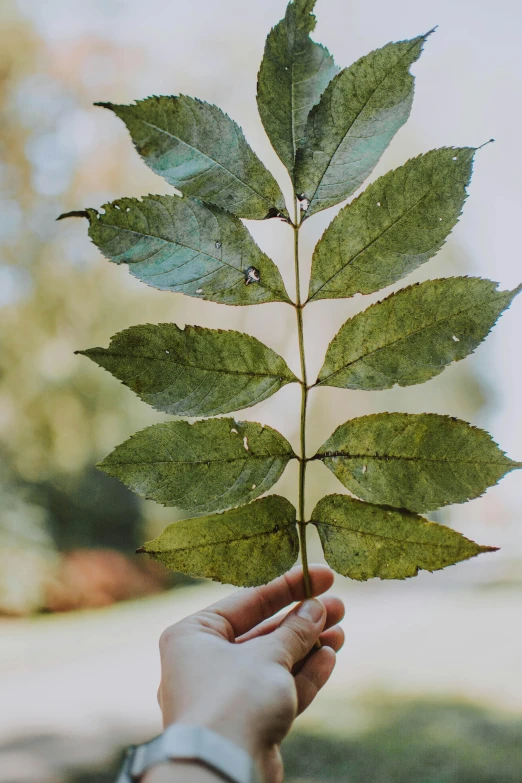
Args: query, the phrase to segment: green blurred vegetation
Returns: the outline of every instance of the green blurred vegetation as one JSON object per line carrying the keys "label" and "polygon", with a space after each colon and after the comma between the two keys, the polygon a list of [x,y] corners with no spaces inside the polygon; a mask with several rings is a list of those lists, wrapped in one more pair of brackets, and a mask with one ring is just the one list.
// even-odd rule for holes
{"label": "green blurred vegetation", "polygon": [[125,154],[116,154],[110,137],[94,159],[86,153],[90,136],[90,107],[99,89],[81,79],[87,63],[105,50],[107,43],[88,38],[73,51],[48,49],[14,5],[8,2],[2,6],[0,44],[0,457],[4,465],[0,479],[0,611],[23,613],[40,608],[43,584],[57,566],[56,552],[81,547],[116,548],[130,553],[144,539],[144,505],[118,482],[107,478],[92,466],[120,440],[156,417],[121,385],[74,354],[75,349],[105,343],[111,333],[139,320],[173,320],[172,299],[154,296],[105,262],[86,240],[80,220],[58,232],[55,217],[71,205],[113,197],[125,177]]}
{"label": "green blurred vegetation", "polygon": [[518,783],[522,768],[522,721],[504,719],[474,706],[456,703],[440,703],[418,702],[402,704],[385,704],[379,706],[379,718],[364,733],[346,738],[329,734],[295,732],[286,743],[285,756],[289,783],[428,783]]}
{"label": "green blurred vegetation", "polygon": [[[361,731],[342,735],[338,725],[333,733],[318,730],[311,733],[296,729],[283,744],[287,783],[520,783],[522,767],[522,721],[492,713],[475,706],[461,703],[416,701],[402,703],[384,702],[374,714],[369,726]],[[119,758],[109,770],[73,774],[66,783],[107,783],[113,781]]]}

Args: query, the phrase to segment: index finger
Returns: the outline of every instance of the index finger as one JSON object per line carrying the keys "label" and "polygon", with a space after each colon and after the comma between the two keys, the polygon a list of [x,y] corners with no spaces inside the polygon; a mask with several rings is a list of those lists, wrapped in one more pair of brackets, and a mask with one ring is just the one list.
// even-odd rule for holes
{"label": "index finger", "polygon": [[[252,588],[245,588],[210,606],[207,610],[215,613],[223,617],[230,623],[236,637],[245,633],[290,604],[301,601],[305,599],[305,592],[302,566],[296,566],[284,575],[263,586]],[[320,564],[311,564],[309,567],[312,595],[317,596],[327,591],[332,585],[334,578],[333,572],[328,566]]]}

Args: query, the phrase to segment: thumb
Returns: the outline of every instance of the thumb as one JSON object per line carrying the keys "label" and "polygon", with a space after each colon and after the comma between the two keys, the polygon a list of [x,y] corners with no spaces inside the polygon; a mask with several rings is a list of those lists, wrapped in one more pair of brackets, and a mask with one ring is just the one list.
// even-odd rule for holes
{"label": "thumb", "polygon": [[309,599],[300,604],[296,610],[288,614],[280,625],[271,636],[271,647],[278,661],[290,669],[310,652],[324,627],[326,619],[326,610],[323,604],[317,599]]}

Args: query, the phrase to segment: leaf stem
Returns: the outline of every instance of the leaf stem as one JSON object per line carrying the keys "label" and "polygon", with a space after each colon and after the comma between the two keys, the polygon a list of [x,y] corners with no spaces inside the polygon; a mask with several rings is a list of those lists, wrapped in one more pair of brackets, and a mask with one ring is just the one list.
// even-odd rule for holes
{"label": "leaf stem", "polygon": [[308,391],[303,328],[303,321],[300,288],[299,249],[299,231],[300,227],[298,202],[295,198],[294,211],[294,257],[296,296],[296,307],[301,373],[301,402],[300,425],[300,449],[299,472],[298,517],[298,523],[301,559],[303,568],[303,575],[306,598],[311,598],[312,594],[308,563],[306,533],[305,508],[305,484],[307,460],[306,455],[306,418]]}

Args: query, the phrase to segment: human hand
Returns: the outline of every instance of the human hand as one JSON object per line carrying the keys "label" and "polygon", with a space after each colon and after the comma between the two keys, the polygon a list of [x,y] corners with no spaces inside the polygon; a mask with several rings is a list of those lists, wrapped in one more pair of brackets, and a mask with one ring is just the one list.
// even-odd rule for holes
{"label": "human hand", "polygon": [[[176,723],[204,726],[219,733],[247,750],[257,763],[265,781],[280,783],[283,779],[283,768],[279,749],[296,716],[308,707],[333,672],[337,652],[344,642],[344,633],[337,623],[344,617],[344,607],[340,599],[331,596],[305,601],[282,618],[272,616],[291,603],[304,601],[303,569],[299,566],[267,585],[242,590],[166,629],[160,638],[161,680],[158,696],[165,726]],[[327,566],[313,565],[309,568],[313,596],[324,594],[333,584],[333,573]],[[318,638],[323,646],[310,654]]]}

